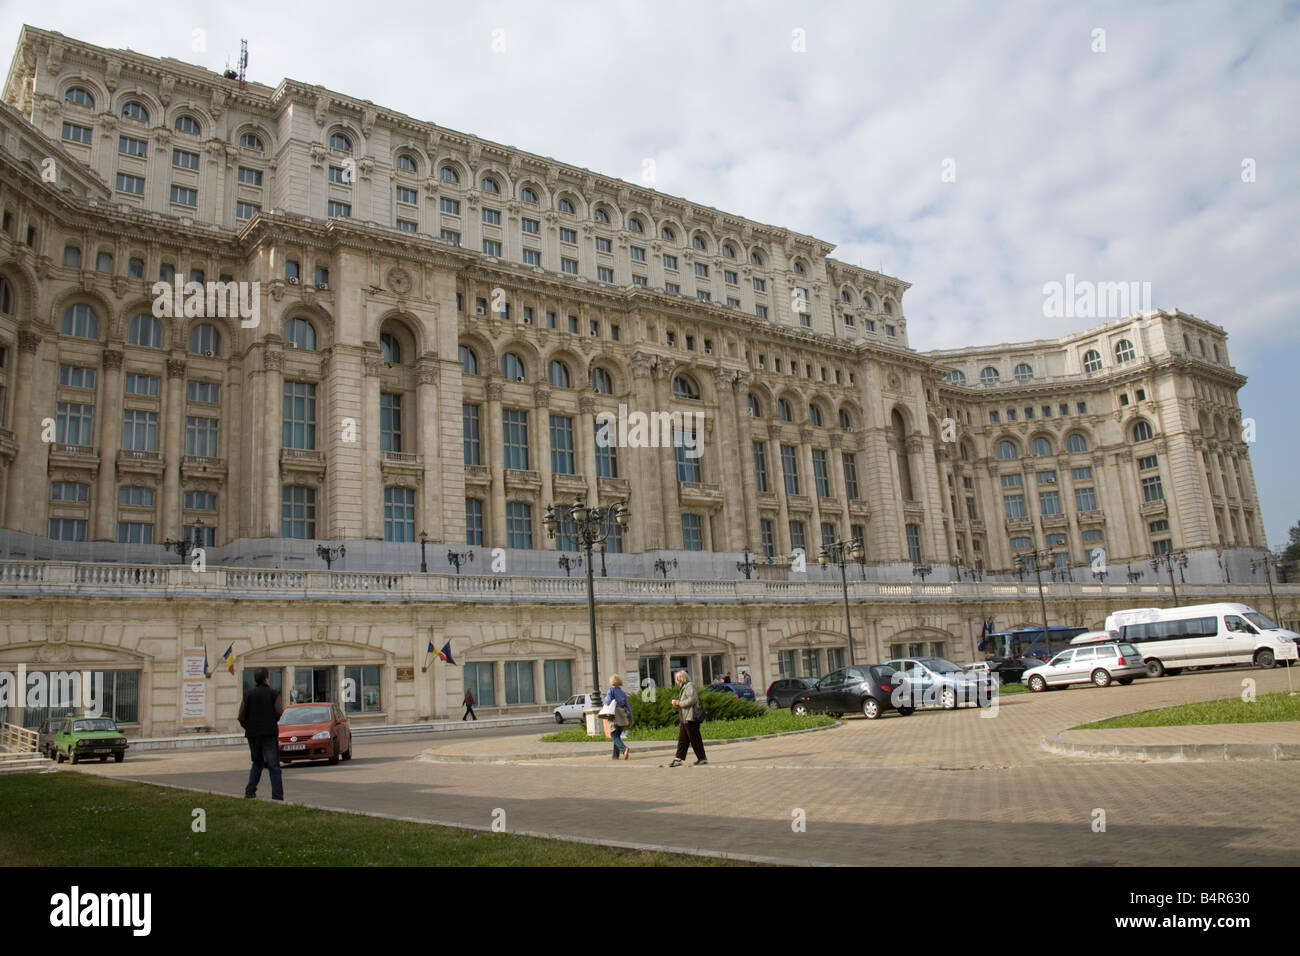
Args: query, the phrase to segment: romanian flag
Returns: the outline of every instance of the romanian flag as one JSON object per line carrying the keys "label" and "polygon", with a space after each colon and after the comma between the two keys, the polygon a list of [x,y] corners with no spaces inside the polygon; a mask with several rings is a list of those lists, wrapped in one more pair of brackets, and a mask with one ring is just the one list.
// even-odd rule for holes
{"label": "romanian flag", "polygon": [[234,663],[233,642],[222,657],[221,660],[227,664],[230,674],[233,675],[235,670]]}
{"label": "romanian flag", "polygon": [[441,650],[435,650],[434,646],[430,640],[428,649],[430,653],[437,653],[439,659],[446,663],[455,664],[452,655],[450,641],[449,639]]}

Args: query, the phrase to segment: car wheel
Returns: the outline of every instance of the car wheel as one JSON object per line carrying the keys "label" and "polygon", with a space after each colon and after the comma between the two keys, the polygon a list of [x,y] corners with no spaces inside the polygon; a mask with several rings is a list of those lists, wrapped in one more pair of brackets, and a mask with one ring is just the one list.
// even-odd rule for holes
{"label": "car wheel", "polygon": [[1120,678],[1115,682],[1122,686],[1127,686],[1133,683],[1134,678]]}
{"label": "car wheel", "polygon": [[1262,669],[1272,669],[1275,665],[1275,658],[1272,651],[1265,649],[1261,649],[1256,654],[1254,660],[1255,665]]}
{"label": "car wheel", "polygon": [[1156,659],[1150,659],[1146,663],[1148,677],[1154,678],[1158,678],[1165,675],[1165,669],[1162,663]]}
{"label": "car wheel", "polygon": [[867,697],[863,699],[862,708],[862,713],[865,718],[871,720],[877,719],[881,713],[880,703],[874,697]]}
{"label": "car wheel", "polygon": [[74,752],[70,752],[69,757],[71,765],[76,765],[79,761],[78,755]]}
{"label": "car wheel", "polygon": [[62,752],[55,750],[53,755],[53,759],[55,759],[55,762],[60,764],[64,762],[65,756]]}
{"label": "car wheel", "polygon": [[120,752],[113,755],[115,763],[119,763],[123,762],[125,754]]}
{"label": "car wheel", "polygon": [[811,712],[807,702],[803,701],[798,701],[791,705],[792,714],[796,716],[808,716]]}
{"label": "car wheel", "polygon": [[555,716],[555,720],[557,724],[563,724],[564,720],[563,716],[557,711],[554,716]]}
{"label": "car wheel", "polygon": [[328,761],[330,765],[337,765],[340,760],[340,755],[338,741],[336,737],[332,739],[332,751]]}
{"label": "car wheel", "polygon": [[99,757],[99,762],[102,763],[106,763],[108,759],[108,755],[104,755]]}
{"label": "car wheel", "polygon": [[951,687],[945,687],[941,693],[941,704],[944,709],[956,709],[958,705],[957,696],[955,689]]}
{"label": "car wheel", "polygon": [[1112,681],[1111,675],[1104,668],[1099,668],[1094,670],[1091,676],[1091,680],[1097,687],[1102,688],[1109,686]]}
{"label": "car wheel", "polygon": [[1041,692],[1047,689],[1046,680],[1040,675],[1034,675],[1029,678],[1028,685],[1029,689],[1033,692]]}
{"label": "car wheel", "polygon": [[775,697],[769,697],[767,700],[767,705],[769,709],[780,709],[781,707],[780,701]]}
{"label": "car wheel", "polygon": [[345,761],[350,761],[352,758],[353,741],[350,737],[348,749],[342,754],[342,759]]}
{"label": "car wheel", "polygon": [[903,706],[896,709],[901,716],[910,716],[915,712],[915,708],[911,706]]}

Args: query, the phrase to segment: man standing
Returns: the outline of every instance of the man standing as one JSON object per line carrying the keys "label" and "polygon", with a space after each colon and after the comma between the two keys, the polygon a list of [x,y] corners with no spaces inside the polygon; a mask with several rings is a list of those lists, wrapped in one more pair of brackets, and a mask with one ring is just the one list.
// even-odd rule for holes
{"label": "man standing", "polygon": [[679,688],[678,697],[672,700],[672,705],[679,710],[679,735],[676,756],[668,765],[673,768],[682,764],[689,744],[696,756],[695,765],[707,764],[700,728],[702,709],[695,686],[690,681],[685,670],[675,673],[675,682]]}
{"label": "man standing", "polygon": [[248,740],[252,762],[244,797],[255,798],[264,767],[269,771],[273,800],[284,801],[281,769],[278,756],[278,720],[284,710],[283,697],[269,686],[269,670],[262,666],[254,671],[255,686],[244,697],[238,716],[239,723],[245,728],[245,735]]}

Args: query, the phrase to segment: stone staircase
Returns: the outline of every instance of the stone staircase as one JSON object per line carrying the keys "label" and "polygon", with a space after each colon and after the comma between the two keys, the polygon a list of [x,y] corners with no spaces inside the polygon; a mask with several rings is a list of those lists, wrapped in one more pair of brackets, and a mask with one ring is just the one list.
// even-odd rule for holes
{"label": "stone staircase", "polygon": [[0,775],[16,773],[30,773],[53,769],[54,763],[47,758],[34,752],[0,752]]}

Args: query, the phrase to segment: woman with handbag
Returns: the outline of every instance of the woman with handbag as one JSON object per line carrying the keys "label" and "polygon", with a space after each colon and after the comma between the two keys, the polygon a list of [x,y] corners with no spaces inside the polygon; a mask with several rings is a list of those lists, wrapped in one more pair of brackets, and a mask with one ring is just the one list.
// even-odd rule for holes
{"label": "woman with handbag", "polygon": [[611,737],[613,744],[613,760],[629,758],[630,750],[622,739],[623,732],[632,726],[634,722],[626,693],[622,689],[623,680],[617,673],[610,677],[610,688],[605,697],[603,706],[599,715],[610,720],[613,726]]}
{"label": "woman with handbag", "polygon": [[695,765],[708,764],[699,725],[706,715],[694,684],[690,680],[689,676],[685,670],[675,673],[675,682],[679,689],[678,696],[672,700],[672,705],[678,709],[680,725],[677,752],[668,767],[681,766],[686,756],[688,745],[692,748],[696,756]]}

